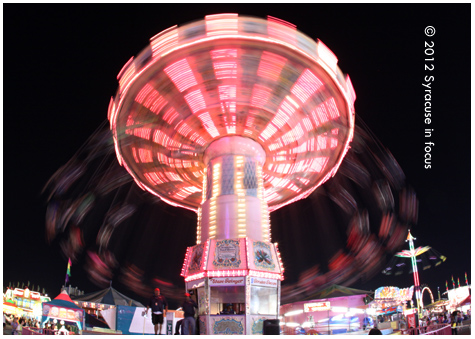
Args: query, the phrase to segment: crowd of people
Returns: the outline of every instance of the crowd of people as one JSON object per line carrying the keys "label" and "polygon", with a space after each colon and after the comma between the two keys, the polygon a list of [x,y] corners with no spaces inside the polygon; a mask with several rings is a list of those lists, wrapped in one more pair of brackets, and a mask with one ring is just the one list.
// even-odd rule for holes
{"label": "crowd of people", "polygon": [[466,313],[459,311],[455,311],[451,313],[447,311],[443,313],[436,314],[432,312],[430,315],[422,317],[419,322],[420,326],[425,327],[423,326],[428,326],[434,324],[449,324],[457,326],[461,326],[463,320],[467,320],[470,319],[470,310]]}
{"label": "crowd of people", "polygon": [[4,313],[3,316],[3,326],[5,330],[6,324],[11,325],[12,331],[11,335],[16,335],[21,334],[23,326],[24,327],[34,328],[38,328],[40,327],[40,323],[38,320],[24,317],[20,317]]}
{"label": "crowd of people", "polygon": [[[20,317],[13,315],[3,313],[3,322],[4,332],[11,327],[11,333],[8,334],[17,335],[21,335],[24,327],[36,330],[40,329],[42,327],[40,321],[36,319],[32,318],[28,318],[24,316]],[[42,329],[42,333],[47,334],[55,334],[59,332],[61,334],[77,334],[77,328],[69,325],[65,325],[63,321],[54,323],[54,320],[50,320],[44,324]]]}

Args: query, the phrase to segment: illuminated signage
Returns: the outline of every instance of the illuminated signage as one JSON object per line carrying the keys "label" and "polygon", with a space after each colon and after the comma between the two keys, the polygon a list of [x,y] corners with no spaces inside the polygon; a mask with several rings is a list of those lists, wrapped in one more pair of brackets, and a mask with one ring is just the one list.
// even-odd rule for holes
{"label": "illuminated signage", "polygon": [[397,287],[389,286],[385,286],[387,287],[381,287],[375,290],[375,298],[376,300],[381,299],[398,300],[405,301],[411,300],[413,295],[414,289],[414,285],[409,288],[400,289]]}
{"label": "illuminated signage", "polygon": [[215,277],[209,279],[209,285],[212,286],[228,286],[230,285],[241,286],[245,285],[245,277],[223,277],[221,278]]}
{"label": "illuminated signage", "polygon": [[204,279],[198,279],[200,280],[190,281],[192,282],[187,282],[186,285],[187,290],[198,288],[204,286]]}
{"label": "illuminated signage", "polygon": [[273,279],[260,278],[252,277],[251,280],[251,284],[254,285],[272,287],[277,287],[277,280]]}
{"label": "illuminated signage", "polygon": [[13,295],[16,296],[23,297],[29,299],[40,300],[40,298],[41,296],[39,292],[31,291],[28,288],[24,290],[23,289],[15,288],[15,290],[13,290]]}
{"label": "illuminated signage", "polygon": [[323,311],[330,310],[330,302],[316,302],[312,303],[305,303],[304,306],[304,312],[308,312]]}
{"label": "illuminated signage", "polygon": [[470,294],[469,288],[468,286],[465,286],[453,289],[452,289],[448,291],[448,299],[453,303],[459,303],[469,296]]}

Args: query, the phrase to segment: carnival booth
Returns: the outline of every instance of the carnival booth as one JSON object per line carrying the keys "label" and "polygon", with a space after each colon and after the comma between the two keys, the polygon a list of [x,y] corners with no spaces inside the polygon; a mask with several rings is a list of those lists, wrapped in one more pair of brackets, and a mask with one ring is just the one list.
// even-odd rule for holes
{"label": "carnival booth", "polygon": [[333,285],[312,295],[310,300],[302,301],[284,305],[280,307],[281,320],[280,324],[284,333],[289,335],[296,334],[339,334],[351,332],[356,333],[363,330],[363,327],[370,327],[367,318],[366,310],[368,306],[366,304],[368,297],[373,292],[355,289],[337,285]]}
{"label": "carnival booth", "polygon": [[226,334],[264,334],[265,323],[269,324],[274,330],[278,322],[280,283],[283,278],[282,262],[276,245],[260,241],[254,241],[248,238],[239,239],[209,240],[201,244],[188,248],[183,268],[182,274],[185,278],[187,292],[196,300],[199,307],[197,324],[200,334],[209,334],[213,335]]}
{"label": "carnival booth", "polygon": [[40,320],[42,313],[42,303],[52,300],[46,295],[44,295],[39,292],[30,290],[29,288],[22,289],[18,288],[12,289],[8,288],[4,295],[4,302],[8,302],[14,304],[15,308],[8,304],[4,305],[4,309],[9,310],[10,314],[14,314],[21,317],[22,316],[27,318]]}
{"label": "carnival booth", "polygon": [[77,305],[85,309],[88,314],[92,314],[96,316],[100,317],[102,311],[122,305],[123,306],[144,307],[143,304],[121,293],[115,289],[111,286],[107,288],[96,292],[71,297],[72,301]]}
{"label": "carnival booth", "polygon": [[56,319],[56,320],[75,323],[81,332],[84,329],[85,311],[74,303],[69,296],[66,291],[62,291],[56,298],[50,301],[42,303],[42,318],[41,323],[44,328],[45,323],[51,319]]}
{"label": "carnival booth", "polygon": [[407,321],[412,323],[412,317],[414,317],[416,313],[406,311],[406,303],[412,300],[414,292],[414,286],[407,288],[400,288],[392,286],[384,286],[375,290],[375,296],[374,300],[371,304],[371,306],[373,313],[377,318],[377,327],[380,329],[389,329],[398,330],[406,327],[407,325],[403,315],[407,317]]}
{"label": "carnival booth", "polygon": [[448,309],[451,311],[460,310],[466,313],[471,307],[471,290],[470,286],[464,286],[455,288],[448,291],[448,298],[449,302]]}
{"label": "carnival booth", "polygon": [[19,308],[13,303],[9,301],[4,301],[3,304],[3,313],[6,314],[17,316],[21,316],[23,312],[23,310]]}
{"label": "carnival booth", "polygon": [[445,299],[441,299],[434,302],[423,307],[431,314],[435,314],[437,315],[441,314],[445,314],[450,303],[450,301]]}

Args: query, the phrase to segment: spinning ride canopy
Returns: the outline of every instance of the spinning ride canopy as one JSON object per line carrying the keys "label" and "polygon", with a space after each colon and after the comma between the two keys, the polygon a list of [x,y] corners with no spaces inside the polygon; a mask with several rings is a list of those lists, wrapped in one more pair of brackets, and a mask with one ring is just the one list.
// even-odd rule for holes
{"label": "spinning ride canopy", "polygon": [[119,74],[119,88],[109,107],[109,118],[119,163],[127,169],[139,186],[171,204],[197,211],[203,200],[203,182],[207,164],[203,160],[203,153],[213,141],[230,136],[246,137],[260,144],[267,155],[262,170],[264,199],[272,211],[292,202],[306,197],[320,185],[336,173],[353,136],[355,95],[349,77],[345,78],[337,66],[337,59],[322,42],[315,42],[297,30],[295,26],[284,21],[270,17],[266,20],[229,14],[209,15],[204,20],[178,27],[174,26],[153,37],[149,46],[126,64]]}

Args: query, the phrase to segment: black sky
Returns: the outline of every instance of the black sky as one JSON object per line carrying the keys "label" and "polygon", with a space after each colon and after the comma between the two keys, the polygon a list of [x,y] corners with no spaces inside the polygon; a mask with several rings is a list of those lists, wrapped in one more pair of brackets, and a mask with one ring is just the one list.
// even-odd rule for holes
{"label": "black sky", "polygon": [[[55,296],[64,282],[67,260],[61,253],[58,245],[48,246],[45,241],[46,196],[41,195],[42,188],[54,172],[71,158],[86,140],[106,118],[109,101],[117,88],[116,76],[124,64],[146,46],[150,37],[171,26],[203,18],[207,14],[234,13],[264,17],[270,15],[295,24],[297,28],[314,39],[320,39],[338,56],[341,70],[350,75],[357,95],[356,112],[385,146],[390,150],[406,174],[407,181],[415,190],[419,199],[419,220],[412,232],[417,239],[415,246],[432,246],[449,259],[438,268],[420,272],[420,282],[428,284],[435,295],[438,287],[445,291],[445,281],[453,276],[463,284],[466,271],[471,282],[470,175],[470,66],[470,4],[447,5],[439,4],[416,5],[316,4],[166,4],[97,4],[3,4],[3,230],[3,284],[29,281]],[[432,84],[432,143],[432,169],[424,169],[424,115],[424,79],[425,75],[434,77]],[[413,284],[410,275],[393,280],[380,274],[371,280],[352,286],[372,290],[383,285],[405,287]],[[79,263],[73,267],[72,283],[88,293],[99,289],[87,279]],[[434,47],[434,62],[425,62],[425,41]],[[430,25],[437,31],[433,37],[424,36],[424,28]],[[434,71],[424,70],[424,63],[434,65]]]}

